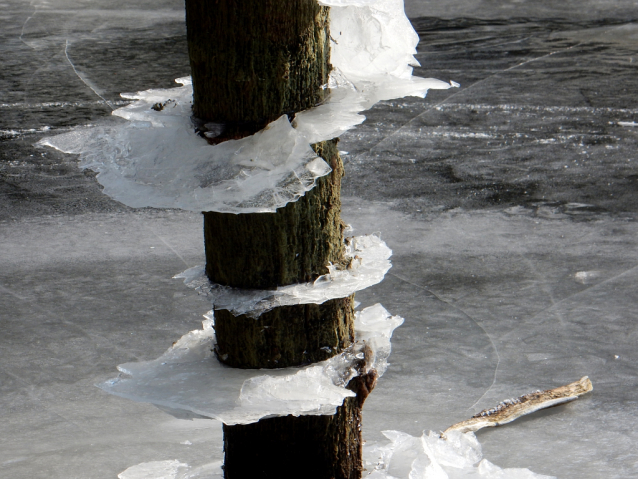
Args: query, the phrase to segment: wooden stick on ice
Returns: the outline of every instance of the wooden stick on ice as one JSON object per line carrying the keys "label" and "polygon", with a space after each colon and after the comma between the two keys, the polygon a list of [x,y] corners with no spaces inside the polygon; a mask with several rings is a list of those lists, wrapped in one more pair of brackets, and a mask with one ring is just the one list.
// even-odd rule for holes
{"label": "wooden stick on ice", "polygon": [[580,396],[592,391],[593,387],[590,379],[586,376],[577,381],[554,389],[533,392],[514,399],[505,400],[495,407],[490,409],[486,409],[475,415],[470,419],[454,424],[443,432],[442,438],[450,431],[473,432],[486,427],[494,427],[509,423],[523,416],[539,410],[555,406],[575,400]]}

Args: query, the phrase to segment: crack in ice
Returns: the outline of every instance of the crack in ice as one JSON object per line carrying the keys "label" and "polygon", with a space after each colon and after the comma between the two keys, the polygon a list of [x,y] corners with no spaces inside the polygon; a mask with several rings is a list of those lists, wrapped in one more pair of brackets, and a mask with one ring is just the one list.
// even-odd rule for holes
{"label": "crack in ice", "polygon": [[190,269],[191,265],[180,255],[178,251],[171,246],[166,240],[156,233],[153,229],[146,225],[142,226],[149,231],[156,237],[167,247]]}
{"label": "crack in ice", "polygon": [[28,298],[26,298],[1,285],[0,286],[0,291],[13,296],[20,300],[24,301],[28,301]]}
{"label": "crack in ice", "polygon": [[401,126],[372,146],[368,150],[369,153],[390,138],[394,136],[409,125],[414,121],[419,118],[442,106],[450,100],[485,82],[502,74],[522,66],[551,56],[557,54],[565,52],[571,49],[583,45],[580,43],[578,44],[537,57],[530,59],[500,71],[469,85],[469,86],[451,95],[429,107],[422,112],[412,118]]}
{"label": "crack in ice", "polygon": [[[552,305],[537,312],[527,320],[531,321],[546,313],[551,311],[554,308],[558,306],[567,301],[591,291],[628,274],[637,269],[638,269],[638,265],[637,265],[623,272],[594,285],[588,287],[576,293],[570,295],[553,304]],[[511,332],[503,336],[502,340],[507,337],[513,333]]]}
{"label": "crack in ice", "polygon": [[[547,308],[551,308],[556,305],[560,301],[556,301],[556,300],[553,294],[553,290],[550,285],[545,279],[538,271],[534,264],[527,256],[527,254],[521,254],[522,259],[527,263],[530,269],[536,276],[540,278],[541,289],[547,296],[552,304]],[[564,327],[566,323],[562,315],[558,311],[557,314],[560,324]]]}
{"label": "crack in ice", "polygon": [[23,386],[27,397],[32,401],[36,403],[41,404],[46,411],[60,418],[64,421],[74,426],[79,430],[92,437],[96,437],[88,430],[83,428],[76,422],[57,411],[52,408],[50,401],[46,400],[35,394],[34,390],[38,384],[26,380],[22,377],[11,372],[4,368],[0,368],[0,372],[12,378]]}
{"label": "crack in ice", "polygon": [[394,273],[387,273],[402,281],[424,290],[429,293],[438,300],[463,314],[468,319],[475,323],[484,333],[489,340],[497,358],[497,362],[494,371],[492,383],[480,398],[466,410],[472,410],[488,393],[492,389],[496,382],[501,359],[501,358],[495,343],[485,328],[475,319],[459,307],[443,299],[429,289],[421,285],[412,282]]}
{"label": "crack in ice", "polygon": [[75,66],[71,60],[68,54],[69,41],[67,37],[64,52],[66,58],[68,62],[79,79],[100,98],[101,98],[108,107],[113,111],[114,109],[110,102],[103,97],[90,83],[90,82],[81,75],[77,70]]}
{"label": "crack in ice", "polygon": [[23,24],[19,38],[20,41],[29,47],[35,50],[35,47],[34,47],[26,42],[23,38],[26,26],[29,21],[36,15],[38,11],[39,5],[35,6],[34,7],[34,11],[32,15],[27,18]]}
{"label": "crack in ice", "polygon": [[[452,46],[457,46],[460,44],[476,43],[479,40],[488,40],[498,38],[491,35],[491,37],[485,37],[459,42],[455,42],[437,43],[434,45],[438,47],[445,46],[445,47]],[[534,36],[529,36],[524,38],[500,43],[492,45],[484,45],[490,48],[506,45],[520,43],[533,37]],[[440,54],[445,55],[449,55],[449,51],[420,51],[416,56],[425,55],[436,55]]]}

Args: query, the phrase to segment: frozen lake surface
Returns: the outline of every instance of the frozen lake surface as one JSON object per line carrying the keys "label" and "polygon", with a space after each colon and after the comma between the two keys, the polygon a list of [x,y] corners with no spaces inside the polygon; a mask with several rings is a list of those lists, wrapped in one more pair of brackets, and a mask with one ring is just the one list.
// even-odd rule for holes
{"label": "frozen lake surface", "polygon": [[[432,7],[421,1],[407,1],[406,10],[421,37],[416,75],[460,82],[462,88],[430,92],[427,97],[384,102],[367,113],[368,121],[343,137],[339,148],[345,151],[344,217],[357,235],[377,232],[393,251],[393,267],[381,284],[356,294],[363,307],[381,302],[387,310],[406,319],[393,335],[391,365],[366,403],[363,435],[369,442],[385,440],[381,430],[394,429],[419,437],[423,430],[441,430],[509,397],[566,384],[588,374],[595,392],[573,403],[536,414],[503,427],[477,433],[486,458],[502,467],[529,467],[532,471],[565,479],[638,478],[638,424],[635,391],[638,384],[638,223],[637,113],[638,9],[633,1],[537,2],[456,0]],[[182,2],[113,2],[61,0],[23,2],[3,0],[0,15],[0,325],[0,476],[15,478],[114,478],[127,468],[144,462],[174,460],[197,467],[222,459],[221,427],[216,421],[175,419],[154,407],[109,396],[94,386],[116,375],[116,364],[158,358],[177,338],[198,327],[210,304],[171,276],[203,262],[202,218],[199,214],[175,210],[131,209],[103,195],[93,173],[77,169],[77,158],[32,146],[45,135],[102,120],[124,102],[118,93],[173,86],[173,80],[188,73]]]}

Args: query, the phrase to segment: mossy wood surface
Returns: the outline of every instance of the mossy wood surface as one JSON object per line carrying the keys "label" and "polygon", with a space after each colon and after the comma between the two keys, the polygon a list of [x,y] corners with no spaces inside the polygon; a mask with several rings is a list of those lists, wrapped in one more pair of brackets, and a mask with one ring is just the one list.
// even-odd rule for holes
{"label": "mossy wood surface", "polygon": [[[330,71],[328,9],[317,5],[316,0],[186,0],[187,31],[194,90],[194,115],[205,123],[224,123],[224,129],[214,142],[252,134],[283,114],[292,115],[321,103]],[[240,215],[204,212],[204,225],[207,275],[214,282],[235,287],[265,289],[313,280],[326,273],[328,264],[343,262],[343,224],[340,218],[340,190],[343,166],[338,154],[336,139],[314,145],[315,151],[330,164],[333,170],[300,199],[272,213]],[[358,479],[361,475],[361,406],[374,382],[373,374],[355,378],[348,386],[357,392],[357,397],[347,399],[335,416],[318,416],[271,418],[246,426],[224,426],[224,474],[227,479],[276,478]],[[228,312],[216,311],[217,354],[226,364],[243,368],[268,368],[304,364],[325,359],[340,352],[353,342],[353,297],[347,297],[316,305],[282,307],[266,313],[258,320],[243,317],[235,318]]]}
{"label": "mossy wood surface", "polygon": [[338,153],[336,140],[315,144],[315,149],[330,165],[333,171],[328,175],[317,180],[316,186],[297,201],[288,204],[274,213],[262,213],[240,214],[209,212],[204,213],[204,224],[206,263],[206,273],[212,282],[235,287],[265,289],[302,282],[313,281],[319,276],[328,272],[327,265],[342,262],[343,256],[340,187],[343,174],[343,165]]}
{"label": "mossy wood surface", "polygon": [[247,368],[278,368],[302,365],[325,360],[344,350],[354,341],[353,319],[354,315],[354,295],[345,298],[329,300],[322,304],[310,304],[278,307],[261,315],[257,320],[244,315],[236,317],[227,310],[215,310],[215,329],[218,340],[215,351],[220,361],[232,367]]}
{"label": "mossy wood surface", "polygon": [[329,51],[328,8],[319,6],[315,0],[186,0],[187,37],[194,91],[194,115],[200,119],[213,122],[244,124],[256,124],[259,129],[285,113],[290,114],[310,108],[324,99],[324,91],[320,87],[327,83],[329,71]]}

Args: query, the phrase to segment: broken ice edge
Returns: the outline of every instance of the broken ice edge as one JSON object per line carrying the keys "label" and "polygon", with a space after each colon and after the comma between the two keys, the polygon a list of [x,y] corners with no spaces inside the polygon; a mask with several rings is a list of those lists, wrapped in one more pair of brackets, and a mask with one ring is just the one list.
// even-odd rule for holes
{"label": "broken ice edge", "polygon": [[349,381],[360,373],[356,365],[366,356],[365,373],[374,369],[379,377],[386,371],[391,350],[390,339],[395,328],[403,323],[403,318],[391,315],[383,306],[377,304],[355,312],[355,342],[351,347],[327,360],[302,367],[294,367],[275,370],[251,370],[231,368],[220,363],[212,352],[215,343],[214,318],[208,315],[201,330],[191,331],[181,338],[161,356],[154,360],[119,365],[120,376],[96,385],[107,393],[140,402],[150,403],[181,419],[206,418],[217,419],[228,425],[250,424],[266,417],[312,415],[333,415],[346,398],[356,395],[346,388]]}
{"label": "broken ice edge", "polygon": [[217,284],[208,280],[204,266],[196,266],[174,276],[177,279],[184,279],[184,283],[212,301],[214,309],[222,309],[230,311],[235,316],[244,315],[256,319],[262,314],[276,307],[301,304],[321,304],[331,299],[342,298],[381,282],[391,266],[390,257],[393,251],[376,235],[365,235],[347,238],[345,242],[345,258],[352,260],[349,267],[341,270],[333,265],[329,265],[329,273],[321,276],[312,282],[281,286],[274,290],[251,290],[234,288]]}

